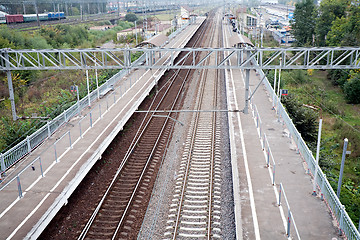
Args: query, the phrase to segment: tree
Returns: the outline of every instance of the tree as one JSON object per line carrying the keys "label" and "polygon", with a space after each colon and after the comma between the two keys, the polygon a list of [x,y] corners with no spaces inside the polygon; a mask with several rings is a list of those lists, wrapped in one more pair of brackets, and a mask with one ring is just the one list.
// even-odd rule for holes
{"label": "tree", "polygon": [[315,33],[315,23],[316,9],[313,0],[303,0],[295,5],[294,18],[293,22],[291,20],[292,33],[296,39],[297,45],[301,46],[306,45],[312,45],[313,41],[313,37]]}
{"label": "tree", "polygon": [[331,29],[333,21],[344,16],[348,1],[349,0],[325,0],[321,1],[318,13],[318,16],[316,20],[316,25],[315,29],[317,40],[317,45],[320,46],[325,46],[326,42],[326,36]]}
{"label": "tree", "polygon": [[136,15],[133,13],[127,13],[125,16],[125,20],[129,22],[134,22],[138,19]]}
{"label": "tree", "polygon": [[347,12],[347,16],[345,16],[338,18],[334,21],[330,31],[329,31],[326,42],[330,46],[356,46],[360,45],[360,7],[357,6],[349,5],[349,8]]}
{"label": "tree", "polygon": [[288,94],[290,95],[282,97],[282,102],[286,109],[295,126],[301,135],[304,140],[309,143],[315,143],[317,136],[317,127],[318,129],[317,120],[318,117],[314,111],[305,107],[299,102],[298,102],[293,94]]}

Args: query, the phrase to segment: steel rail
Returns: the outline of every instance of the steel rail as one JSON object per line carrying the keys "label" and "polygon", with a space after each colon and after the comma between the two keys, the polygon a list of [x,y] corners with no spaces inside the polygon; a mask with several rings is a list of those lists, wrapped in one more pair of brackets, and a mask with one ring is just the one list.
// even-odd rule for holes
{"label": "steel rail", "polygon": [[[106,198],[109,194],[115,182],[122,170],[128,160],[130,156],[146,129],[149,125],[152,119],[155,114],[155,112],[150,111],[151,106],[150,107],[139,128],[132,142],[131,146],[126,153],[123,161],[115,175],[112,181],[104,195],[85,227],[78,239],[84,239],[100,210]],[[141,182],[148,165],[157,145],[157,144],[168,121],[168,117],[164,123],[161,131],[158,136],[150,155],[147,160],[147,162],[143,169],[143,170],[135,187],[120,220],[113,235],[112,239],[116,238],[116,236],[130,207],[130,205]],[[173,80],[166,90],[166,93],[161,97],[160,101],[156,107],[157,110],[158,108],[165,97],[170,88],[175,81],[176,77],[180,74],[180,70],[177,70],[174,75],[169,79]],[[189,77],[190,70],[188,70],[180,88],[174,101],[170,111],[174,108],[185,84],[185,80]],[[147,122],[144,124],[146,118],[150,113],[151,115]],[[167,116],[169,116],[173,113],[168,111]],[[154,104],[155,98],[154,99],[151,105]]]}
{"label": "steel rail", "polygon": [[[187,159],[186,169],[185,173],[178,207],[173,236],[173,240],[177,238],[178,229],[179,229],[182,208],[185,196],[186,188],[190,169],[191,157],[194,147],[196,138],[197,130],[199,123],[200,116],[200,112],[196,112],[195,115],[194,126],[192,130],[192,135],[189,149],[189,154]],[[211,181],[210,179],[209,193],[208,214],[207,235],[207,239],[211,239],[211,218],[212,198],[213,184],[212,186],[213,178],[213,173],[214,165],[213,167],[215,147],[214,146],[214,133],[215,135],[214,113],[212,113],[212,142],[211,146],[210,175]],[[202,72],[200,91],[199,100],[195,109],[200,110],[203,103],[205,90],[206,81],[206,77],[208,73],[208,69]],[[212,32],[215,32],[215,27],[207,23],[211,28]],[[209,42],[213,42],[214,34],[210,34],[211,38],[210,38]],[[213,101],[217,101],[215,96]],[[214,81],[215,86],[217,81]],[[208,58],[207,61],[211,61]],[[214,90],[216,91],[216,86]]]}
{"label": "steel rail", "polygon": [[[87,223],[84,228],[82,232],[78,238],[80,240],[84,239],[100,209],[105,200],[109,193],[114,183],[124,167],[128,160],[132,151],[133,151],[149,123],[150,123],[151,119],[151,118],[145,123],[147,115],[143,118],[143,120],[133,140],[124,157],[124,159],[120,165],[118,170],[114,176],[113,180],[112,181],[108,187],[101,200]],[[150,109],[153,104],[154,104],[155,98],[154,98],[150,106]],[[148,113],[150,113],[149,110]]]}
{"label": "steel rail", "polygon": [[[151,116],[146,120],[147,115],[146,115],[143,120],[129,148],[124,157],[124,159],[120,165],[118,170],[115,175],[107,190],[92,215],[78,239],[83,239],[87,236],[86,235],[94,221],[96,216],[97,216],[100,209],[106,198],[110,192],[113,186],[119,175],[120,174],[136,146],[139,141],[152,120],[152,116]],[[165,95],[169,90],[172,85],[170,84],[166,90],[166,92],[162,97],[156,108],[160,105]],[[143,171],[145,170],[147,166],[150,159],[150,157],[149,157],[145,167]],[[132,200],[134,193],[137,189],[137,187],[136,187],[134,191],[130,200]],[[141,178],[139,178],[139,180],[136,186],[138,186],[138,185],[141,180]],[[152,103],[150,107],[152,106],[155,100],[155,97]],[[152,115],[154,115],[154,113],[148,112]],[[125,211],[124,210],[123,217],[125,213]],[[173,80],[172,83],[174,82]],[[141,176],[143,175],[142,173]]]}

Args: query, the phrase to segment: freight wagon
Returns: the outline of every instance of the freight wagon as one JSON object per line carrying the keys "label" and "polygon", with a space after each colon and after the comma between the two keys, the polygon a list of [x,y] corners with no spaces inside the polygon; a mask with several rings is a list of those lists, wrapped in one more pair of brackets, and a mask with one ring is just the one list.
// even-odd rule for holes
{"label": "freight wagon", "polygon": [[7,24],[8,23],[19,23],[24,22],[24,20],[23,15],[18,14],[14,15],[9,15],[11,14],[5,16]]}

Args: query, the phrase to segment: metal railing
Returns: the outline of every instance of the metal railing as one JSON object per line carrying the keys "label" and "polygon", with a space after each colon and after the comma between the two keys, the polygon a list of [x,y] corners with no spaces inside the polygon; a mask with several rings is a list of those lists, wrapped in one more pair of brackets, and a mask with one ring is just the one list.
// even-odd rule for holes
{"label": "metal railing", "polygon": [[[266,134],[262,128],[262,123],[260,115],[256,106],[250,98],[251,110],[252,108],[252,113],[258,133],[261,143],[261,145],[266,157],[266,167],[269,168],[269,172],[271,172],[270,176],[271,178],[272,184],[276,189],[275,175],[276,177],[276,163],[272,153],[270,145]],[[287,224],[286,229],[286,234],[288,238],[291,238],[291,229],[295,231],[297,239],[301,239],[299,232],[296,225],[294,217],[290,208],[290,206],[285,193],[284,188],[282,183],[280,183],[279,188],[278,203],[278,207],[281,207],[281,196],[284,196],[285,201],[288,212]],[[250,94],[251,96],[251,89]]]}
{"label": "metal railing", "polygon": [[286,234],[289,239],[291,236],[291,231],[292,225],[294,229],[297,237],[297,239],[301,239],[296,225],[295,220],[292,213],[288,200],[286,196],[285,190],[282,184],[283,183],[280,183],[278,199],[278,205],[279,207],[283,205],[281,203],[282,195],[285,201],[288,212],[287,221]]}
{"label": "metal railing", "polygon": [[[88,99],[90,96],[90,102],[93,102],[98,99],[98,91],[101,92],[110,87],[113,86],[128,73],[128,70],[121,70],[116,74],[109,79],[97,89],[91,92],[89,97],[88,95],[70,107],[61,114],[56,117],[45,125],[13,147],[4,153],[0,153],[0,174],[2,174],[9,168],[18,161],[28,154],[48,138],[70,119],[76,115],[80,114],[80,112],[88,106]],[[139,59],[135,60],[138,62],[144,61],[145,57],[143,54]]]}
{"label": "metal railing", "polygon": [[[326,202],[333,216],[336,220],[338,224],[340,234],[343,233],[346,237],[346,238],[351,240],[354,239],[360,240],[360,235],[341,202],[332,188],[325,175],[317,165],[318,170],[317,173],[316,182],[319,190],[321,194],[321,198]],[[314,175],[316,166],[314,157],[303,139],[290,118],[285,109],[281,103],[279,103],[279,99],[276,95],[267,78],[264,73],[261,69],[257,69],[257,74],[258,72],[261,78],[265,77],[264,81],[263,81],[266,88],[269,93],[271,98],[275,99],[278,104],[274,104],[277,108],[277,112],[282,119],[284,123],[287,127],[290,133],[290,135],[296,144],[299,152],[303,158],[306,162],[308,166],[309,171]]]}
{"label": "metal railing", "polygon": [[[23,189],[25,189],[32,185],[37,179],[44,177],[49,170],[57,163],[62,160],[63,156],[83,137],[86,132],[94,126],[96,122],[100,121],[105,113],[108,112],[110,107],[118,102],[122,98],[126,91],[130,90],[133,84],[139,80],[139,78],[131,81],[131,78],[127,78],[115,89],[105,97],[105,101],[92,106],[92,110],[85,115],[68,131],[62,135],[52,144],[46,148],[18,173],[11,179],[4,184],[0,189],[0,191],[5,189],[10,190],[18,189],[17,194],[13,191],[9,191],[10,193],[7,197],[10,199],[22,198],[25,193],[23,193]],[[22,175],[22,174],[26,173],[27,181],[21,183]],[[65,120],[65,111],[61,117]],[[89,101],[85,97],[85,102]],[[87,107],[87,103],[82,105]],[[77,111],[72,111],[76,114],[77,114]],[[95,89],[95,96],[97,94]],[[66,115],[67,118],[70,115]],[[28,179],[30,175],[31,179]],[[41,171],[36,171],[38,169]]]}

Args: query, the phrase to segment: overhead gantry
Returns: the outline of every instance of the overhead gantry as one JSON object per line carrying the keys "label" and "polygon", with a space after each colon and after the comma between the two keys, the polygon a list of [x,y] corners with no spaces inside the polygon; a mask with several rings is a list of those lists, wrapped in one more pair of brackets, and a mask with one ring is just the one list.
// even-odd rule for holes
{"label": "overhead gantry", "polygon": [[[360,53],[360,47],[338,47],[306,48],[257,48],[247,45],[239,48],[164,48],[160,47],[148,48],[123,48],[105,49],[101,48],[87,49],[32,49],[24,50],[0,49],[0,71],[7,72],[9,92],[14,121],[16,119],[15,102],[11,75],[11,71],[16,70],[80,70],[103,69],[137,69],[141,68],[150,69],[241,69],[246,70],[245,89],[245,106],[244,113],[247,113],[248,105],[249,70],[255,69],[360,69],[360,63],[359,59]],[[132,61],[132,55],[138,52],[144,53],[141,57]],[[206,63],[207,58],[215,56],[216,61],[211,64]],[[175,58],[181,52],[186,52],[185,56],[180,59]],[[161,61],[164,59],[160,56],[167,56],[166,61]],[[184,59],[193,59],[185,63]],[[202,56],[197,60],[196,56]],[[235,61],[227,61],[231,59],[235,59]],[[160,39],[161,43],[166,40]],[[159,57],[155,57],[157,52]]]}

